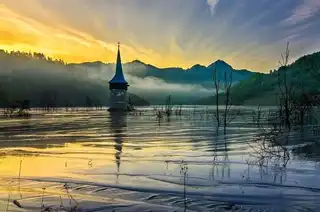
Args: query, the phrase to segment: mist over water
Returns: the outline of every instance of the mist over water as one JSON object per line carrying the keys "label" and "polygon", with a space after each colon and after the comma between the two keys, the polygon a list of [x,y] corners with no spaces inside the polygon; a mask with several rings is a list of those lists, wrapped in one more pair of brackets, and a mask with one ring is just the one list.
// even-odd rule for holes
{"label": "mist over water", "polygon": [[[68,195],[69,191],[82,211],[186,211],[223,211],[320,211],[320,187],[318,183],[320,179],[320,165],[315,158],[307,158],[292,154],[286,167],[281,167],[280,163],[271,160],[262,167],[250,163],[254,158],[255,152],[248,144],[260,133],[260,129],[253,123],[249,111],[253,108],[241,107],[242,114],[236,118],[228,128],[226,137],[222,132],[217,132],[214,126],[214,117],[208,112],[214,108],[194,107],[184,107],[183,116],[174,116],[168,121],[158,122],[153,114],[153,108],[141,108],[142,114],[130,114],[124,115],[110,114],[105,111],[67,111],[61,110],[48,114],[42,114],[37,111],[31,111],[35,114],[29,119],[0,119],[1,132],[0,137],[0,211],[6,210],[9,196],[11,201],[18,200],[24,208],[22,210],[13,204],[9,205],[9,211],[40,211],[41,205],[58,207],[73,204]],[[184,199],[184,176],[180,173],[182,160],[188,168],[185,187],[187,200]],[[70,188],[67,193],[63,186],[67,183]],[[302,138],[293,136],[293,140]]]}

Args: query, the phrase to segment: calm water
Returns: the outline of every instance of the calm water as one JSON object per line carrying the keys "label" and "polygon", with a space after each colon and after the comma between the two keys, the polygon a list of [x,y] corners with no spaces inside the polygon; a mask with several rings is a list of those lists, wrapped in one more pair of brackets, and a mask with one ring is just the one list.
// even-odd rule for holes
{"label": "calm water", "polygon": [[[288,165],[284,168],[273,162],[261,167],[250,165],[254,151],[248,144],[260,131],[252,122],[249,115],[242,115],[236,118],[228,130],[227,136],[217,132],[214,127],[213,118],[204,108],[186,109],[182,117],[172,117],[169,123],[165,120],[159,124],[153,115],[152,108],[143,108],[144,113],[137,115],[112,115],[104,111],[59,111],[54,113],[35,115],[28,119],[0,119],[0,211],[40,211],[47,207],[62,211],[77,204],[79,211],[186,211],[248,211],[320,211],[320,165],[315,159],[306,159],[292,155]],[[184,188],[184,175],[181,171],[182,160],[188,169],[185,178],[187,184]],[[18,207],[12,203],[16,199],[23,208]],[[187,199],[184,199],[184,189]]]}

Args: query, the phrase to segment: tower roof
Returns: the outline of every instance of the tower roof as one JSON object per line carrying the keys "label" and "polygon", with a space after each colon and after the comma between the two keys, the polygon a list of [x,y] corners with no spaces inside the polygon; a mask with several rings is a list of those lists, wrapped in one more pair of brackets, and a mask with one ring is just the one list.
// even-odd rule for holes
{"label": "tower roof", "polygon": [[121,60],[120,49],[120,43],[118,43],[118,51],[117,55],[116,70],[114,77],[109,81],[109,83],[124,84],[128,84],[124,77],[122,66]]}

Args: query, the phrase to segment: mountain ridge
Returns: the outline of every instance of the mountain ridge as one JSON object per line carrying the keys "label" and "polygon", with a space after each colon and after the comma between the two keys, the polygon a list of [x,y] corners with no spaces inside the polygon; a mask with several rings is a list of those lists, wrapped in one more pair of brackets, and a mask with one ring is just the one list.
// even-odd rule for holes
{"label": "mountain ridge", "polygon": [[[213,62],[208,65],[196,64],[193,65],[188,68],[179,67],[179,66],[158,67],[149,63],[146,63],[138,59],[136,59],[131,61],[123,63],[123,65],[128,65],[132,64],[137,65],[141,65],[148,66],[159,69],[159,70],[178,69],[185,71],[191,70],[195,68],[210,68],[214,65],[218,63],[221,64],[231,67],[234,71],[247,71],[253,73],[260,73],[260,72],[249,70],[244,68],[238,69],[233,68],[232,66],[225,61],[220,59],[217,60]],[[92,64],[93,65],[97,64],[102,65],[115,65],[115,63],[113,62],[93,61],[91,62],[72,63],[68,63],[68,65],[88,65]]]}
{"label": "mountain ridge", "polygon": [[[232,66],[222,60],[218,60],[212,63],[207,66],[196,64],[187,69],[180,67],[176,67],[160,68],[143,62],[139,60],[134,60],[130,62],[123,63],[123,69],[125,76],[129,75],[135,77],[146,79],[153,78],[158,79],[167,83],[175,84],[176,83],[180,84],[193,85],[200,85],[206,88],[213,88],[213,70],[217,67],[217,76],[218,80],[222,82],[225,80],[224,73],[225,72],[229,73],[232,72],[232,83],[238,83],[241,81],[248,79],[257,72],[250,71],[245,69],[239,69],[239,70],[232,68]],[[91,75],[96,77],[99,75],[99,77],[108,76],[112,73],[114,73],[115,63],[105,63],[101,62],[91,62],[67,64],[70,66],[74,66],[79,67],[86,70],[89,68],[95,67],[95,69],[88,70]],[[99,73],[100,74],[96,74],[99,69]],[[129,83],[130,85],[130,78]]]}

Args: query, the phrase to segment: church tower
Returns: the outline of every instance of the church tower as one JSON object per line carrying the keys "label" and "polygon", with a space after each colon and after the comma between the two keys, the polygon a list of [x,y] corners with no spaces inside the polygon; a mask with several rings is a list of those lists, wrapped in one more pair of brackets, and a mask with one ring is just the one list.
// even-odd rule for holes
{"label": "church tower", "polygon": [[116,69],[114,77],[109,81],[110,97],[110,106],[109,111],[127,111],[128,107],[128,101],[127,92],[129,85],[125,79],[124,77],[121,60],[120,49],[120,43],[118,43],[118,51],[117,56]]}

